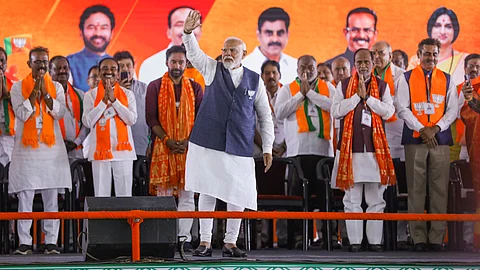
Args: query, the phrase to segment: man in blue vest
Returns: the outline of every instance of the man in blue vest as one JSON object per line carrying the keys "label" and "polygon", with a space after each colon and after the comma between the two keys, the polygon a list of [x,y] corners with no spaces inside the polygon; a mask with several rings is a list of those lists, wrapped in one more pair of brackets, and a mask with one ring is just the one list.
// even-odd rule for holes
{"label": "man in blue vest", "polygon": [[[185,21],[184,26],[183,41],[185,45],[188,59],[197,70],[204,76],[206,88],[204,97],[196,118],[195,124],[191,133],[186,162],[186,177],[185,190],[199,193],[199,211],[215,211],[216,198],[226,202],[228,211],[242,211],[246,208],[257,210],[255,168],[253,157],[255,127],[257,114],[262,140],[263,157],[266,172],[270,167],[272,162],[272,150],[274,138],[274,127],[269,103],[265,87],[258,74],[242,66],[241,62],[246,54],[246,47],[244,42],[237,38],[232,37],[225,40],[222,50],[222,63],[218,62],[201,51],[192,31],[200,25],[200,13],[196,11],[191,11]],[[228,219],[222,255],[230,257],[246,257],[246,253],[235,247],[240,227],[241,219]],[[200,246],[193,252],[193,256],[208,257],[212,255],[211,243],[212,227],[213,219],[200,219]]]}

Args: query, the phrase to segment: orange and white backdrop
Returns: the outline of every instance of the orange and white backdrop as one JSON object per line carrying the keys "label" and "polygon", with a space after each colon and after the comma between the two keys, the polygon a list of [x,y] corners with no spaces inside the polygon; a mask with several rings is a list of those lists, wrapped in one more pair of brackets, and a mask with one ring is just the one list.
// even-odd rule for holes
{"label": "orange and white backdrop", "polygon": [[4,46],[15,41],[22,49],[13,51],[8,57],[8,75],[19,80],[29,72],[27,64],[29,47],[41,45],[50,49],[50,55],[68,55],[82,49],[84,45],[78,27],[80,15],[86,7],[96,4],[103,4],[109,7],[115,15],[116,25],[107,52],[112,55],[115,51],[127,49],[136,57],[137,72],[143,60],[168,46],[169,41],[166,35],[168,11],[178,6],[187,5],[199,10],[204,17],[203,32],[200,43],[205,52],[213,57],[219,56],[224,38],[231,36],[237,36],[246,42],[248,52],[258,45],[256,35],[257,21],[261,12],[270,7],[275,6],[283,8],[290,16],[289,40],[284,52],[295,57],[305,54],[312,54],[321,62],[345,51],[347,43],[342,31],[345,27],[347,13],[352,9],[362,6],[373,9],[378,15],[378,40],[387,40],[394,49],[402,49],[410,56],[415,53],[418,42],[427,36],[426,24],[430,16],[437,7],[446,6],[457,14],[460,25],[460,34],[454,45],[454,49],[469,53],[480,52],[480,36],[477,31],[480,18],[476,2],[472,0],[449,1],[445,0],[430,1],[424,0],[369,0],[359,1],[343,0],[329,1],[307,0],[244,0],[240,1],[226,0],[179,0],[175,1],[157,0],[111,0],[107,1],[91,0],[19,0],[15,1],[2,1],[0,12],[0,37],[4,42]]}

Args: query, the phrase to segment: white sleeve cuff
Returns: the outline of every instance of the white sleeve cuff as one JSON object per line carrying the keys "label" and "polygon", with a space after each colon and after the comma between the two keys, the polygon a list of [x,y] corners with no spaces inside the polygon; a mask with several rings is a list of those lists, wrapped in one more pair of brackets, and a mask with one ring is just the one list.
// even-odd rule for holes
{"label": "white sleeve cuff", "polygon": [[31,105],[30,100],[28,98],[23,102],[23,106],[27,109],[28,112],[33,113],[34,111],[34,110]]}

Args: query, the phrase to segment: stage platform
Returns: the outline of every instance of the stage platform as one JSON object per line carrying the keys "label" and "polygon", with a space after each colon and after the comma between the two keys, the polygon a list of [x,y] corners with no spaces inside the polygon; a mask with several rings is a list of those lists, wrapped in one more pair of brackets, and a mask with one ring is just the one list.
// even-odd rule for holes
{"label": "stage platform", "polygon": [[387,252],[377,253],[369,252],[351,253],[345,250],[329,252],[322,250],[305,251],[277,249],[249,251],[247,258],[221,258],[221,250],[214,250],[213,258],[203,258],[193,257],[187,253],[187,260],[183,260],[177,255],[175,259],[164,260],[152,258],[143,258],[139,263],[131,263],[128,258],[119,258],[113,261],[91,262],[84,262],[81,254],[67,254],[53,255],[35,254],[26,256],[14,255],[0,255],[0,269],[40,269],[73,269],[77,270],[88,269],[126,269],[143,270],[166,269],[233,269],[237,270],[244,269],[266,269],[270,270],[277,269],[333,269],[337,270],[354,269],[380,269],[384,270],[389,269],[407,270],[414,269],[422,270],[427,269],[480,269],[480,253],[439,252],[435,253],[429,252],[424,253],[404,252]]}

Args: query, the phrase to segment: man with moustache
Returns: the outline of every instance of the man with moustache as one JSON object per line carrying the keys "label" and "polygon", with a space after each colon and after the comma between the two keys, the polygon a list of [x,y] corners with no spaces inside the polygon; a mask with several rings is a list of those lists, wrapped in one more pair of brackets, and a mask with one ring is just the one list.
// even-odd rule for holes
{"label": "man with moustache", "polygon": [[96,65],[90,68],[88,72],[88,76],[87,83],[89,87],[89,89],[92,89],[97,87],[100,81],[99,69],[100,68]]}
{"label": "man with moustache", "polygon": [[[175,195],[178,199],[178,211],[195,211],[194,193],[185,189],[185,166],[188,141],[194,121],[203,98],[203,91],[200,85],[183,75],[187,62],[185,49],[181,46],[172,46],[166,51],[168,71],[160,78],[151,82],[148,87],[146,110],[147,123],[152,132],[153,149],[150,170],[150,194],[156,196],[168,196]],[[184,240],[184,251],[192,251],[191,243],[192,239],[191,230],[194,219],[179,219],[178,224],[179,228],[178,237],[187,239],[179,239],[180,242]]]}
{"label": "man with moustache", "polygon": [[348,42],[347,48],[345,52],[325,62],[330,65],[337,57],[345,57],[349,62],[351,66],[354,66],[354,53],[361,48],[370,49],[375,42],[377,37],[378,31],[376,27],[377,25],[377,15],[373,10],[365,7],[360,7],[352,10],[348,13],[346,21],[346,28],[342,30]]}
{"label": "man with moustache", "polygon": [[85,92],[90,89],[87,83],[88,72],[91,67],[97,65],[99,61],[110,56],[105,52],[108,46],[112,37],[115,26],[115,19],[114,15],[109,8],[103,5],[93,5],[84,10],[80,18],[79,29],[84,42],[85,47],[79,52],[67,56],[67,58],[71,64],[70,68],[73,81],[73,86]]}
{"label": "man with moustache", "polygon": [[331,70],[331,66],[324,63],[319,63],[317,66],[317,75],[318,79],[320,79],[326,82],[328,82],[332,83],[334,80],[333,75]]}
{"label": "man with moustache", "polygon": [[4,167],[10,162],[12,154],[14,144],[15,126],[15,116],[13,108],[11,102],[11,98],[10,91],[13,84],[5,75],[5,73],[7,66],[7,54],[4,48],[0,46],[0,162]]}
{"label": "man with moustache", "polygon": [[[465,73],[470,77],[464,83],[458,86],[462,92],[460,101],[463,106],[461,109],[461,118],[465,125],[465,137],[466,145],[468,148],[469,162],[472,173],[472,180],[475,193],[476,203],[476,212],[480,214],[480,141],[480,134],[479,130],[480,126],[480,98],[479,94],[480,84],[480,55],[475,53],[468,55],[465,59],[465,66],[464,64]],[[480,222],[476,222],[473,237],[473,247],[476,252],[480,251]],[[465,239],[468,244],[472,243],[470,239]]]}
{"label": "man with moustache", "polygon": [[77,159],[83,159],[83,152],[81,146],[88,134],[89,130],[82,123],[83,104],[84,92],[73,87],[68,81],[70,72],[68,59],[63,56],[53,56],[50,61],[49,68],[52,80],[61,84],[64,90],[66,101],[66,111],[63,118],[59,120],[60,127],[68,155],[70,164]]}
{"label": "man with moustache", "polygon": [[120,86],[117,80],[119,65],[113,58],[105,58],[100,61],[99,66],[101,77],[101,81],[97,88],[92,89],[85,94],[84,105],[83,124],[91,130],[84,144],[84,154],[88,160],[92,163],[94,190],[95,197],[111,197],[112,174],[112,170],[115,189],[115,195],[121,197],[132,197],[133,168],[133,161],[136,160],[136,155],[131,128],[137,120],[137,109],[135,96],[133,92]]}
{"label": "man with moustache", "polygon": [[135,62],[132,54],[128,51],[117,51],[113,57],[120,67],[120,72],[126,72],[128,77],[119,81],[120,86],[132,91],[135,96],[138,116],[135,124],[131,127],[137,158],[144,157],[147,155],[147,149],[149,144],[150,130],[146,122],[145,112],[145,108],[147,89],[147,84],[134,79],[135,67]]}
{"label": "man with moustache", "polygon": [[283,84],[291,83],[295,79],[297,59],[284,53],[283,52],[288,42],[290,21],[289,15],[282,8],[276,7],[271,7],[261,13],[258,19],[257,38],[261,45],[257,47],[252,52],[244,58],[242,62],[244,66],[259,74],[262,73],[260,69],[263,63],[267,60],[273,60],[279,62],[283,75],[280,81]]}
{"label": "man with moustache", "polygon": [[[36,192],[41,193],[45,212],[58,212],[58,193],[64,193],[66,188],[71,189],[71,178],[66,150],[61,131],[59,121],[64,116],[66,109],[64,90],[59,83],[53,81],[47,71],[49,63],[48,49],[43,47],[36,47],[30,50],[28,64],[32,72],[25,78],[12,86],[11,99],[17,121],[15,141],[9,172],[9,193],[15,193],[18,198],[18,212],[32,212],[34,196]],[[17,226],[20,245],[13,254],[26,255],[32,253],[32,238],[30,234],[32,220],[17,220]],[[46,245],[45,254],[60,254],[56,249],[60,220],[43,220],[43,230],[45,234],[45,241]]]}
{"label": "man with moustache", "polygon": [[339,82],[349,77],[350,77],[351,71],[351,66],[349,60],[344,57],[339,57],[332,61],[332,68],[333,80],[332,84],[336,87],[338,83]]}
{"label": "man with moustache", "polygon": [[[335,88],[331,83],[322,81],[317,78],[316,61],[314,57],[310,55],[304,55],[299,58],[297,66],[297,77],[295,81],[281,88],[274,108],[276,116],[280,121],[284,121],[285,140],[287,148],[286,155],[288,157],[294,158],[298,160],[306,178],[310,181],[308,189],[310,194],[315,194],[320,211],[326,211],[325,197],[326,191],[324,184],[318,184],[316,173],[316,165],[322,159],[334,156],[333,143],[333,120],[330,115],[330,111]],[[326,226],[323,226],[323,240],[331,239],[332,236],[326,236]],[[333,237],[333,244],[338,247],[336,237]],[[293,183],[298,187],[302,183]]]}
{"label": "man with moustache", "polygon": [[[279,63],[273,60],[267,60],[262,64],[261,71],[261,77],[263,81],[266,88],[269,101],[272,110],[272,114],[274,125],[274,130],[275,138],[273,148],[273,156],[279,157],[283,156],[286,150],[285,138],[284,131],[284,125],[283,121],[278,119],[275,115],[274,108],[280,88],[279,82],[281,75],[280,67]],[[262,149],[262,141],[260,133],[259,127],[257,124],[254,141],[255,142],[254,149],[254,157],[261,157],[263,152]]]}
{"label": "man with moustache", "polygon": [[404,70],[406,70],[408,65],[408,55],[402,50],[397,49],[392,52],[392,63],[398,67],[399,67]]}
{"label": "man with moustache", "polygon": [[[193,10],[185,20],[183,39],[187,52],[187,59],[204,75],[206,86],[205,95],[195,121],[189,141],[186,164],[185,190],[200,193],[199,200],[199,211],[215,211],[216,198],[227,203],[227,211],[242,211],[246,208],[257,210],[257,199],[253,150],[256,116],[260,126],[264,156],[265,172],[269,169],[272,163],[272,149],[274,138],[274,128],[267,94],[258,74],[241,66],[241,60],[246,56],[246,44],[241,40],[234,37],[226,38],[222,50],[223,64],[206,55],[199,47],[193,33],[194,29],[200,26],[200,13]],[[236,246],[241,220],[237,219],[228,219],[222,255],[229,257],[245,257],[246,253]],[[213,219],[200,219],[200,246],[193,252],[194,256],[208,257],[212,255],[211,241]]]}
{"label": "man with moustache", "polygon": [[[168,26],[166,34],[171,43],[166,48],[160,51],[144,60],[140,67],[139,76],[139,80],[147,84],[148,85],[152,81],[162,77],[168,69],[163,63],[166,63],[166,52],[170,47],[182,45],[182,33],[185,19],[190,11],[195,10],[189,6],[180,6],[171,10],[168,15]],[[202,28],[200,24],[200,26],[193,31],[197,40],[200,40],[202,33]],[[201,22],[202,18],[200,18]]]}
{"label": "man with moustache", "polygon": [[[354,53],[355,65],[357,72],[351,77],[343,80],[338,83],[332,106],[332,116],[341,120],[341,131],[332,176],[332,187],[346,191],[343,200],[345,213],[362,212],[362,200],[364,196],[367,206],[366,213],[382,213],[386,205],[383,195],[386,185],[395,185],[395,173],[383,125],[385,121],[391,117],[395,111],[388,84],[372,75],[374,57],[370,50],[361,48]],[[383,221],[368,220],[366,228],[366,233],[369,245],[369,250],[375,252],[382,251]],[[349,249],[352,252],[362,251],[362,242],[364,233],[363,228],[364,220],[346,220],[348,238],[351,245]]]}
{"label": "man with moustache", "polygon": [[[379,41],[373,45],[371,50],[374,56],[374,75],[386,82],[389,86],[391,96],[394,98],[396,90],[395,83],[402,76],[405,71],[392,63],[392,50],[390,45],[384,41]],[[404,149],[401,143],[402,133],[404,124],[402,119],[398,119],[397,115],[395,114],[385,122],[385,131],[390,149],[391,156],[394,161],[405,161]],[[407,221],[397,221],[397,247],[404,250],[408,249]]]}
{"label": "man with moustache", "polygon": [[[453,81],[450,75],[436,68],[439,55],[440,43],[437,39],[428,38],[421,41],[418,45],[417,56],[420,60],[420,65],[402,75],[397,83],[396,107],[398,116],[405,121],[402,139],[402,144],[404,145],[408,192],[408,213],[424,213],[425,209],[426,190],[428,180],[429,198],[429,213],[444,214],[447,210],[450,157],[450,146],[453,142],[450,126],[458,117],[458,95]],[[442,245],[446,230],[447,223],[443,221],[432,221],[428,234],[426,222],[409,221],[410,230],[414,245],[414,251],[419,252],[425,251],[427,248],[432,251],[441,251],[445,248]]]}

